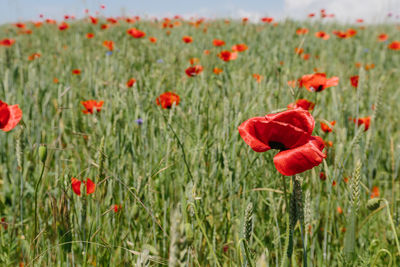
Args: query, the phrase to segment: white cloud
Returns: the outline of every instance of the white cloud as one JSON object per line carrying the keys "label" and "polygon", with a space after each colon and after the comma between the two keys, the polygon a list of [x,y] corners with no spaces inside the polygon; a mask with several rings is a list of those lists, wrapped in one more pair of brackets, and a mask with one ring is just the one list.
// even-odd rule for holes
{"label": "white cloud", "polygon": [[398,15],[400,11],[400,0],[285,0],[285,15],[290,17],[299,18],[305,18],[310,13],[316,13],[318,14],[320,9],[326,9],[327,14],[333,13],[337,19],[341,21],[352,22],[356,19],[361,18],[369,22],[378,22],[384,20],[387,16],[387,14],[391,12]]}

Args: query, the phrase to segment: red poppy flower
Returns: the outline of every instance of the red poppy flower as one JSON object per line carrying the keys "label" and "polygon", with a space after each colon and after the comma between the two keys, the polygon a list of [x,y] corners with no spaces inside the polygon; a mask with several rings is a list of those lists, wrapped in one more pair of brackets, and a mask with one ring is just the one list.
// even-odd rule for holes
{"label": "red poppy flower", "polygon": [[15,105],[8,105],[7,103],[3,102],[0,99],[0,130],[7,132],[11,130],[16,127],[16,126],[22,118],[22,111],[17,104]]}
{"label": "red poppy flower", "polygon": [[350,77],[350,81],[352,86],[356,88],[358,87],[359,77],[357,74],[356,76],[354,76]]}
{"label": "red poppy flower", "polygon": [[79,75],[81,74],[81,70],[79,69],[74,69],[73,71],[72,69],[72,74]]}
{"label": "red poppy flower", "polygon": [[[79,196],[81,196],[81,186],[82,182],[74,177],[72,177],[71,180],[71,185],[73,192]],[[95,184],[91,179],[87,178],[86,181],[83,181],[86,187],[86,194],[88,195],[94,193],[96,185]]]}
{"label": "red poppy flower", "polygon": [[302,109],[310,111],[314,109],[315,105],[316,104],[312,102],[307,100],[308,99],[299,99],[294,103],[292,103],[287,106],[288,109],[298,108],[302,108]]}
{"label": "red poppy flower", "polygon": [[387,40],[388,40],[388,35],[383,33],[384,34],[380,34],[378,37],[378,41],[380,42],[383,42]]}
{"label": "red poppy flower", "polygon": [[346,33],[347,37],[352,37],[356,35],[357,33],[358,32],[354,29],[351,29],[351,28],[347,30]]}
{"label": "red poppy flower", "polygon": [[146,33],[135,28],[130,28],[132,29],[127,30],[127,33],[133,37],[136,38],[142,38],[146,36]]}
{"label": "red poppy flower", "polygon": [[374,68],[375,66],[375,64],[371,63],[372,64],[367,64],[364,66],[365,70],[369,70]]}
{"label": "red poppy flower", "polygon": [[2,46],[11,47],[15,42],[15,40],[14,39],[10,39],[6,38],[7,39],[0,40],[0,46]]}
{"label": "red poppy flower", "polygon": [[64,22],[62,22],[58,27],[60,31],[62,31],[68,29],[69,27],[68,23]]}
{"label": "red poppy flower", "polygon": [[185,72],[189,77],[193,77],[198,75],[203,71],[203,67],[200,65],[197,65],[189,67],[185,70]]}
{"label": "red poppy flower", "polygon": [[364,125],[364,131],[367,131],[369,129],[370,125],[371,118],[372,117],[368,116],[367,117],[355,119],[356,118],[349,118],[349,120],[352,120],[355,124],[356,122],[357,126]]}
{"label": "red poppy flower", "polygon": [[371,190],[371,194],[370,196],[371,200],[373,198],[379,198],[380,194],[379,188],[377,186],[373,186]]}
{"label": "red poppy flower", "polygon": [[109,40],[105,40],[103,43],[103,46],[107,48],[109,51],[113,51],[114,46],[114,42]]}
{"label": "red poppy flower", "polygon": [[226,50],[222,51],[218,54],[218,56],[219,58],[226,62],[229,62],[230,60],[234,60],[236,59],[238,54],[236,53],[238,52],[233,52]]}
{"label": "red poppy flower", "polygon": [[260,83],[263,78],[264,77],[259,74],[254,74],[252,75],[253,77],[257,82],[258,83]]}
{"label": "red poppy flower", "polygon": [[303,53],[304,51],[304,49],[302,48],[295,48],[294,51],[295,49],[295,54],[299,54],[299,55]]}
{"label": "red poppy flower", "polygon": [[116,213],[123,207],[120,205],[115,204],[115,205],[112,206],[113,211]]}
{"label": "red poppy flower", "polygon": [[117,24],[118,22],[118,20],[114,18],[110,17],[111,18],[107,18],[106,21],[111,23],[112,24]]}
{"label": "red poppy flower", "polygon": [[342,208],[339,206],[338,205],[337,210],[338,214],[342,214],[343,212]]}
{"label": "red poppy flower", "polygon": [[388,48],[392,50],[396,50],[394,51],[400,50],[400,41],[394,41],[388,45]]}
{"label": "red poppy flower", "polygon": [[54,79],[53,77],[53,83],[58,83],[59,81],[59,79],[55,77]]}
{"label": "red poppy flower", "polygon": [[309,91],[314,92],[318,92],[322,91],[327,88],[338,85],[339,79],[338,77],[334,77],[327,79],[325,73],[315,73],[313,74],[303,75],[299,81],[299,85],[300,87],[304,87]]}
{"label": "red poppy flower", "polygon": [[14,25],[18,28],[24,28],[27,26],[25,24],[21,23],[17,23]]}
{"label": "red poppy flower", "polygon": [[86,101],[81,101],[81,103],[85,108],[85,109],[81,111],[85,114],[93,114],[94,110],[95,108],[97,112],[100,112],[104,103],[104,101],[98,101],[98,102],[95,100],[88,100]]}
{"label": "red poppy flower", "polygon": [[98,22],[98,18],[90,16],[89,18],[90,18],[92,24],[97,24]]}
{"label": "red poppy flower", "polygon": [[215,67],[213,70],[214,73],[218,75],[223,72],[223,70],[219,68]]}
{"label": "red poppy flower", "polygon": [[308,60],[309,59],[311,55],[309,54],[303,54],[302,56],[303,60]]}
{"label": "red poppy flower", "polygon": [[324,172],[320,172],[319,177],[321,181],[325,181],[326,179],[326,174]]}
{"label": "red poppy flower", "polygon": [[261,21],[264,22],[269,23],[273,22],[274,19],[271,17],[265,17],[261,18]]}
{"label": "red poppy flower", "polygon": [[235,44],[237,45],[233,45],[231,48],[232,51],[235,52],[242,52],[247,50],[248,48],[249,47],[245,44]]}
{"label": "red poppy flower", "polygon": [[41,54],[39,53],[35,53],[31,55],[28,57],[29,62],[30,61],[32,61],[33,60],[41,57]]}
{"label": "red poppy flower", "polygon": [[328,40],[330,37],[330,35],[322,31],[318,31],[320,32],[316,32],[315,35],[317,38],[320,38],[324,40]]}
{"label": "red poppy flower", "polygon": [[326,156],[322,151],[324,148],[324,144],[322,138],[315,136],[311,136],[315,123],[314,119],[308,111],[298,108],[274,114],[269,114],[263,117],[257,117],[251,118],[242,123],[238,128],[242,138],[255,152],[264,152],[273,149],[277,149],[281,151],[275,155],[274,160],[275,167],[282,175],[289,176],[306,171],[320,164]]}
{"label": "red poppy flower", "polygon": [[214,39],[213,41],[213,45],[217,47],[224,46],[225,45],[225,41],[218,39]]}
{"label": "red poppy flower", "polygon": [[129,87],[130,89],[130,87],[134,87],[132,86],[136,83],[136,79],[132,78],[129,80],[128,80],[126,84],[128,88]]}
{"label": "red poppy flower", "polygon": [[182,41],[185,43],[192,43],[193,41],[192,37],[188,36],[184,36],[183,38],[182,36]]}
{"label": "red poppy flower", "polygon": [[149,41],[152,43],[156,43],[157,42],[157,38],[155,37],[149,37]]}
{"label": "red poppy flower", "polygon": [[169,109],[171,108],[173,104],[178,105],[180,101],[180,97],[177,94],[170,92],[167,91],[159,96],[156,100],[156,104],[164,109]]}
{"label": "red poppy flower", "polygon": [[308,33],[310,31],[306,28],[299,28],[296,30],[296,34],[299,35],[303,35]]}
{"label": "red poppy flower", "polygon": [[315,16],[315,13],[312,13],[308,14],[308,17],[311,18]]}
{"label": "red poppy flower", "polygon": [[[332,128],[328,125],[323,122],[320,122],[320,124],[322,131],[326,132],[324,133],[332,132]],[[331,121],[330,124],[332,126],[334,126],[336,123],[336,121]]]}
{"label": "red poppy flower", "polygon": [[197,58],[191,58],[189,61],[189,63],[192,65],[197,64],[201,61]]}
{"label": "red poppy flower", "polygon": [[109,25],[107,24],[103,24],[99,27],[103,30],[110,28],[109,27]]}
{"label": "red poppy flower", "polygon": [[87,39],[92,39],[94,36],[94,34],[92,33],[87,33],[86,36]]}

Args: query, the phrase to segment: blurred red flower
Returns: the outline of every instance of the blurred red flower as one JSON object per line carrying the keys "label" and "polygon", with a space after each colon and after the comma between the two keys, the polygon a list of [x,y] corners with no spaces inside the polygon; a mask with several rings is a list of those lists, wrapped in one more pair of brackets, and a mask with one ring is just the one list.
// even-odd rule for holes
{"label": "blurred red flower", "polygon": [[247,50],[248,48],[249,47],[245,44],[235,44],[237,45],[233,45],[231,49],[234,52],[242,52]]}
{"label": "blurred red flower", "polygon": [[95,108],[97,112],[100,112],[104,103],[104,101],[88,100],[86,101],[81,101],[81,103],[85,108],[85,109],[81,111],[85,114],[93,114]]}
{"label": "blurred red flower", "polygon": [[350,81],[352,86],[356,88],[358,87],[359,77],[357,74],[356,76],[354,76],[350,77]]}
{"label": "blurred red flower", "polygon": [[327,79],[325,73],[313,73],[315,74],[310,74],[302,76],[299,80],[299,87],[304,87],[309,91],[314,92],[318,92],[322,91],[327,88],[330,87],[338,85],[339,79],[338,77],[334,77]]}
{"label": "blurred red flower", "polygon": [[173,104],[178,105],[180,101],[180,96],[172,92],[167,91],[159,96],[156,100],[156,104],[164,109],[169,109],[171,108]]}
{"label": "blurred red flower", "polygon": [[312,102],[307,100],[308,99],[299,99],[294,103],[292,103],[287,106],[288,109],[298,108],[302,108],[302,109],[310,111],[314,109],[315,105],[316,104]]}
{"label": "blurred red flower", "polygon": [[391,42],[388,46],[389,49],[397,51],[398,50],[400,50],[400,41],[395,41]]}
{"label": "blurred red flower", "polygon": [[214,39],[213,41],[213,45],[217,47],[224,46],[225,45],[225,41],[218,39]]}
{"label": "blurred red flower", "polygon": [[189,77],[193,77],[198,75],[203,71],[203,67],[200,65],[197,65],[189,67],[185,70],[185,72]]}
{"label": "blurred red flower", "polygon": [[136,38],[142,38],[146,36],[146,35],[147,34],[142,31],[135,28],[130,28],[132,29],[127,30],[127,33],[133,37]]}
{"label": "blurred red flower", "polygon": [[128,80],[126,84],[128,88],[133,87],[133,86],[136,82],[136,79],[132,78],[129,80]]}
{"label": "blurred red flower", "polygon": [[188,36],[184,36],[183,38],[182,36],[182,41],[185,43],[192,43],[193,41],[192,37]]}
{"label": "blurred red flower", "polygon": [[19,107],[18,104],[14,105],[8,105],[7,103],[3,102],[0,99],[0,130],[7,132],[15,128],[22,118],[22,111]]}
{"label": "blurred red flower", "polygon": [[105,40],[103,43],[103,47],[104,45],[109,51],[113,51],[114,46],[114,42],[109,40]]}
{"label": "blurred red flower", "polygon": [[237,52],[233,52],[226,50],[222,51],[218,54],[218,56],[219,58],[226,62],[228,62],[232,60],[235,60],[236,59],[238,54]]}
{"label": "blurred red flower", "polygon": [[[322,131],[326,133],[331,132],[332,132],[332,128],[328,125],[323,122],[320,122],[320,124]],[[334,126],[336,123],[336,121],[331,121],[330,124],[332,126]]]}
{"label": "blurred red flower", "polygon": [[9,39],[8,38],[0,40],[0,46],[4,46],[8,47],[12,46],[15,42],[15,40],[13,39]]}

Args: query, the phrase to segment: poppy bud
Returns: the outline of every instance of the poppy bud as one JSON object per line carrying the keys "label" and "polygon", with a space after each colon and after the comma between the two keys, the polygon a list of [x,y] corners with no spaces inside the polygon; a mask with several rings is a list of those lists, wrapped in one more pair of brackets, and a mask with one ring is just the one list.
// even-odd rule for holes
{"label": "poppy bud", "polygon": [[38,150],[39,156],[40,161],[44,164],[46,160],[47,156],[47,147],[44,145],[40,145]]}
{"label": "poppy bud", "polygon": [[379,208],[380,204],[380,201],[382,201],[378,198],[373,198],[369,200],[368,200],[367,204],[367,208],[372,211],[373,211]]}

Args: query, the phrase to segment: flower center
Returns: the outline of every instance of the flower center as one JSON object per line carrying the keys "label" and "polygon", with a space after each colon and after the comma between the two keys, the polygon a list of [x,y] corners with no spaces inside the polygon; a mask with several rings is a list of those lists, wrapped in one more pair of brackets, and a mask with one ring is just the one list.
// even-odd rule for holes
{"label": "flower center", "polygon": [[272,149],[277,149],[281,151],[287,150],[287,148],[282,143],[273,141],[269,141],[268,144],[271,148]]}

